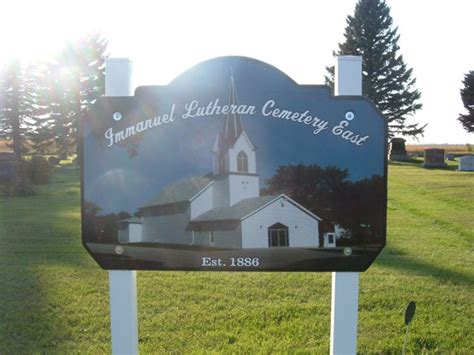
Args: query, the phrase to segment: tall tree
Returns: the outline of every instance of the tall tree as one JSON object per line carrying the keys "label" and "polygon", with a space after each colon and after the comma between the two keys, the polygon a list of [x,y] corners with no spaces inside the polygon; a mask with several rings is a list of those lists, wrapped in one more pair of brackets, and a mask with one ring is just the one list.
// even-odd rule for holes
{"label": "tall tree", "polygon": [[48,63],[36,63],[32,68],[31,72],[35,83],[35,102],[32,108],[32,119],[34,127],[29,137],[33,150],[37,153],[46,154],[54,147],[54,140],[55,136],[53,132],[55,120],[51,113],[52,107],[51,103],[52,93],[52,78],[50,68]]}
{"label": "tall tree", "polygon": [[79,135],[80,120],[95,100],[104,94],[105,82],[105,63],[107,42],[97,32],[85,36],[78,41],[68,43],[58,57],[52,67],[52,89],[53,97],[51,102],[52,108],[51,114],[54,120],[54,129],[56,136],[56,143],[61,154],[68,155],[75,151],[79,153]]}
{"label": "tall tree", "polygon": [[[408,68],[402,56],[399,52],[399,42],[398,27],[394,28],[389,6],[382,0],[359,0],[356,5],[354,15],[346,18],[347,24],[344,35],[346,40],[338,45],[338,50],[333,53],[334,56],[347,55],[359,55],[363,57],[363,94],[371,99],[379,108],[387,119],[389,126],[389,137],[399,134],[406,136],[416,137],[423,134],[426,125],[412,124],[407,124],[407,118],[421,108],[420,98],[421,94],[415,87],[415,80],[412,70]],[[327,67],[326,83],[333,87],[334,83],[334,67]]]}
{"label": "tall tree", "polygon": [[23,67],[19,61],[14,61],[8,65],[1,74],[0,83],[0,138],[5,139],[10,142],[10,145],[17,157],[17,159],[21,159],[23,153],[26,149],[26,142],[33,127],[33,122],[31,118],[34,99],[34,84],[27,70]]}
{"label": "tall tree", "polygon": [[467,132],[474,132],[474,71],[471,71],[465,75],[463,82],[464,87],[460,91],[463,104],[466,109],[468,113],[466,114],[460,114],[458,119],[462,124],[464,128]]}

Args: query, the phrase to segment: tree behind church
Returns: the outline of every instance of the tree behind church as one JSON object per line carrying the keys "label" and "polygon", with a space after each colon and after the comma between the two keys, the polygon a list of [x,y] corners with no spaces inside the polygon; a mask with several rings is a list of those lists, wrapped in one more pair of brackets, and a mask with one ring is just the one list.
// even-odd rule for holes
{"label": "tree behind church", "polygon": [[[351,55],[359,55],[363,57],[363,94],[371,99],[378,107],[387,119],[389,124],[389,137],[399,134],[416,137],[423,134],[426,125],[413,124],[407,124],[407,119],[422,107],[420,100],[421,93],[415,88],[415,79],[412,72],[407,66],[401,54],[399,54],[398,36],[398,28],[393,28],[393,21],[390,15],[390,9],[383,0],[359,0],[353,16],[348,16],[346,20],[347,24],[344,35],[345,41],[339,44],[337,51],[333,53],[334,56]],[[334,66],[327,68],[326,84],[334,87]]]}
{"label": "tree behind church", "polygon": [[383,176],[375,175],[356,181],[351,181],[347,170],[332,166],[322,168],[316,164],[308,165],[299,164],[279,166],[275,174],[270,178],[266,180],[266,188],[261,191],[262,195],[276,195],[282,193],[287,195],[322,219],[321,226],[321,232],[333,231],[336,224],[347,230],[350,236],[344,240],[338,241],[350,245],[371,244],[378,243],[380,237],[384,235],[385,221],[385,182]]}
{"label": "tree behind church", "polygon": [[468,132],[474,132],[474,71],[470,71],[465,77],[463,81],[464,86],[461,90],[461,96],[463,104],[466,109],[468,113],[466,114],[460,114],[458,119],[462,124],[464,128]]}

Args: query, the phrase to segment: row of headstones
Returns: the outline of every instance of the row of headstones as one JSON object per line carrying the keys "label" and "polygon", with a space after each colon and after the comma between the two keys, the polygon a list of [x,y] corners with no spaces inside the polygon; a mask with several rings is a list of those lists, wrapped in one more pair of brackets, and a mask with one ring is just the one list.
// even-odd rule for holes
{"label": "row of headstones", "polygon": [[[424,149],[424,162],[421,166],[429,168],[446,167],[447,165],[445,161],[446,158],[452,161],[454,160],[454,154],[445,155],[445,149],[435,148]],[[392,138],[390,145],[389,159],[393,161],[406,161],[410,159],[405,147],[405,139],[401,138]],[[459,158],[459,170],[464,171],[474,171],[474,155],[467,155]]]}

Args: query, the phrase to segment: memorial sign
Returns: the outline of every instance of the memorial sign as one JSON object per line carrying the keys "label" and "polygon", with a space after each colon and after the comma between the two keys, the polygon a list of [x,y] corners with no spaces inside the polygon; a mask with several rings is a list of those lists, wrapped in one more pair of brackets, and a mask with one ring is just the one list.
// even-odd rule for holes
{"label": "memorial sign", "polygon": [[82,244],[104,269],[198,270],[223,271],[361,271],[367,269],[386,244],[387,122],[367,98],[355,96],[332,96],[327,86],[300,85],[272,66],[253,59],[241,57],[223,57],[201,63],[182,74],[166,86],[137,87],[134,97],[104,97],[98,100],[82,123]]}

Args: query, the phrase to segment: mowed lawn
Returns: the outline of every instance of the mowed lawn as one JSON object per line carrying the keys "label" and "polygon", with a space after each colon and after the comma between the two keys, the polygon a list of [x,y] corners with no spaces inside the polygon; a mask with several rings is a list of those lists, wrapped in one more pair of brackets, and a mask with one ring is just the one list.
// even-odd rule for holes
{"label": "mowed lawn", "polygon": [[[391,164],[389,168],[388,245],[372,267],[361,275],[358,349],[359,353],[401,353],[404,333],[403,318],[405,307],[411,299],[417,301],[417,311],[411,327],[408,348],[411,353],[474,353],[474,173],[459,172],[452,170],[426,170],[415,164]],[[110,343],[107,271],[100,270],[82,247],[80,241],[80,203],[79,170],[73,167],[61,167],[56,170],[53,184],[41,187],[38,196],[26,198],[0,198],[0,354],[47,353],[108,353],[111,349]],[[331,273],[223,273],[183,272],[138,272],[140,353],[172,352],[177,353],[328,353],[329,347]]]}

